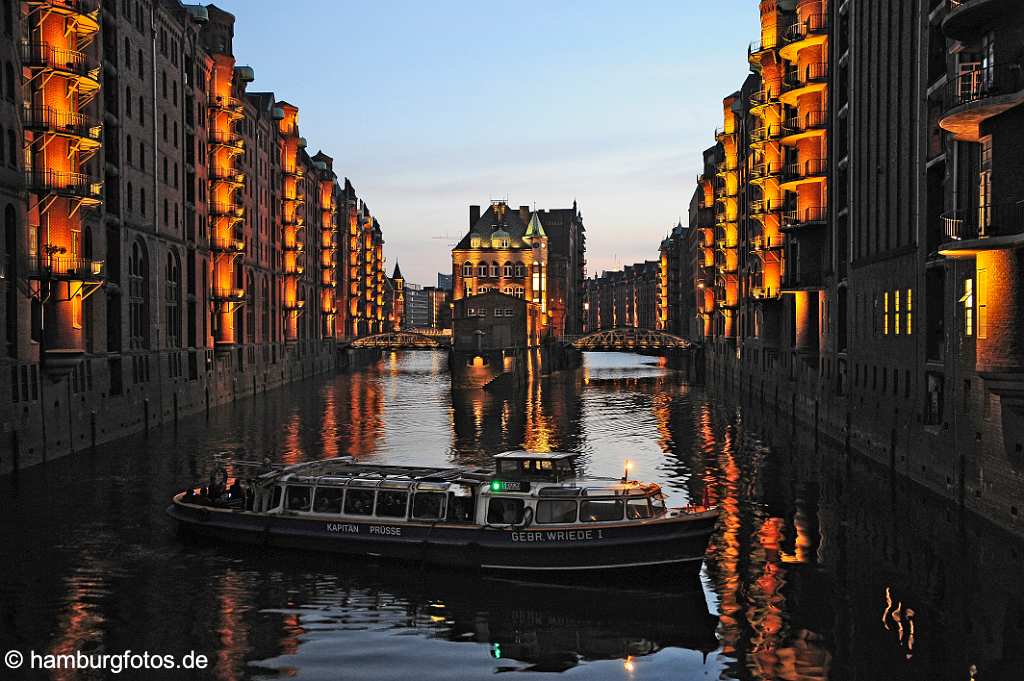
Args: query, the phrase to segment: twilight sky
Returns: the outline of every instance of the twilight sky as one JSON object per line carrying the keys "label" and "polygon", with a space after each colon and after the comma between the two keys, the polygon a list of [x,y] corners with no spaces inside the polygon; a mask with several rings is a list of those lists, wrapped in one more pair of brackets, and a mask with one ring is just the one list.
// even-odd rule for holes
{"label": "twilight sky", "polygon": [[713,143],[713,130],[721,121],[721,99],[738,88],[747,72],[746,47],[758,34],[757,0],[613,0],[521,0],[514,3],[444,0],[429,3],[410,0],[215,0],[236,16],[235,54],[239,64],[253,65],[257,77],[250,90],[270,90],[299,107],[300,128],[313,154],[320,148],[333,157],[338,176],[347,176],[383,226],[389,272],[397,258],[408,281],[433,285],[438,271],[450,272],[449,246],[467,230],[469,205],[507,197],[510,203],[560,209],[577,199],[587,227],[588,275],[656,256],[659,241],[681,215],[684,221],[702,150]]}

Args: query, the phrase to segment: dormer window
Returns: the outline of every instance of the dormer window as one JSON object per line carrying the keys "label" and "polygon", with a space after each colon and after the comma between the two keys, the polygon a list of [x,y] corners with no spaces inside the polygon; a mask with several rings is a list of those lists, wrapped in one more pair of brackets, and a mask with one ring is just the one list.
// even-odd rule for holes
{"label": "dormer window", "polygon": [[475,236],[471,236],[470,242],[471,248],[476,249],[480,248],[481,241],[479,236],[473,235]]}

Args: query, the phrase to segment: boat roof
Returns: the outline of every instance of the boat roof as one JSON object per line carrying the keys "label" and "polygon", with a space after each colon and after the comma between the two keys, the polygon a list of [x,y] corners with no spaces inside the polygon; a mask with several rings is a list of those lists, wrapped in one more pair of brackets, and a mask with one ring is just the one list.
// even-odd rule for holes
{"label": "boat roof", "polygon": [[563,460],[576,458],[579,454],[571,452],[531,452],[523,450],[504,452],[493,456],[497,460]]}
{"label": "boat roof", "polygon": [[335,481],[346,479],[392,480],[403,482],[454,482],[465,478],[482,479],[491,474],[491,470],[448,467],[403,466],[367,463],[358,463],[351,457],[337,457],[329,459],[294,464],[277,469],[260,476],[260,481],[289,480],[312,482],[321,479],[331,479]]}

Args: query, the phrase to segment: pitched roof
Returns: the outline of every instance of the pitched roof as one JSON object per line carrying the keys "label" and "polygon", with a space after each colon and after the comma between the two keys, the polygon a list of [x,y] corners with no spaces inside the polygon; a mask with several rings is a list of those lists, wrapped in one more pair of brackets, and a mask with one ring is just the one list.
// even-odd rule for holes
{"label": "pitched roof", "polygon": [[537,212],[534,212],[529,223],[527,230],[524,236],[527,237],[547,237]]}
{"label": "pitched roof", "polygon": [[396,260],[394,271],[391,279],[397,279],[401,278],[404,279],[400,270],[398,261]]}
{"label": "pitched roof", "polygon": [[506,204],[495,202],[479,217],[469,230],[456,245],[453,250],[471,250],[471,235],[478,235],[485,240],[484,248],[488,248],[491,235],[496,231],[503,230],[509,234],[512,248],[521,248],[525,247],[523,240],[527,230],[527,226],[520,217],[519,213]]}

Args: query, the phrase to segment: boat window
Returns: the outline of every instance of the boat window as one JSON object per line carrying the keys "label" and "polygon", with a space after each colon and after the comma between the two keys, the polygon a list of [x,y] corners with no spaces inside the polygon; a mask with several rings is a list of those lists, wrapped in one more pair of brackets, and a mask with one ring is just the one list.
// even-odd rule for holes
{"label": "boat window", "polygon": [[448,520],[452,522],[474,522],[474,498],[470,496],[458,496],[454,494],[450,494],[448,508]]}
{"label": "boat window", "polygon": [[286,500],[286,508],[290,511],[309,511],[310,507],[312,492],[312,488],[307,486],[294,486],[290,485],[287,487]]}
{"label": "boat window", "polygon": [[344,505],[344,510],[346,514],[359,515],[370,515],[372,512],[374,497],[374,492],[371,490],[349,488],[345,496]]}
{"label": "boat window", "polygon": [[404,518],[406,514],[408,494],[402,491],[382,491],[377,492],[376,515],[382,517],[395,517]]}
{"label": "boat window", "polygon": [[273,495],[271,503],[268,510],[278,509],[280,506],[282,498],[282,490],[283,488],[279,485],[275,485],[273,489]]}
{"label": "boat window", "polygon": [[623,517],[623,503],[621,500],[601,499],[596,500],[585,500],[581,502],[580,515],[581,521],[588,522],[600,522],[621,520]]}
{"label": "boat window", "polygon": [[427,493],[419,492],[414,495],[413,501],[412,512],[413,519],[434,520],[441,519],[443,515],[445,494],[441,493]]}
{"label": "boat window", "polygon": [[488,508],[487,521],[490,524],[500,525],[503,524],[516,524],[522,522],[524,513],[524,501],[520,499],[495,497],[490,499]]}
{"label": "boat window", "polygon": [[647,498],[640,498],[636,499],[628,499],[626,507],[626,515],[627,519],[644,519],[652,517],[653,513],[651,507]]}
{"label": "boat window", "polygon": [[315,492],[314,511],[321,513],[341,513],[342,501],[344,489],[339,487],[317,487]]}
{"label": "boat window", "polygon": [[575,500],[552,499],[543,499],[538,502],[537,507],[536,519],[538,523],[546,524],[563,523],[572,523],[576,522],[577,514],[577,504]]}
{"label": "boat window", "polygon": [[666,502],[664,494],[659,493],[649,499],[650,501],[654,515],[659,515],[666,512]]}

